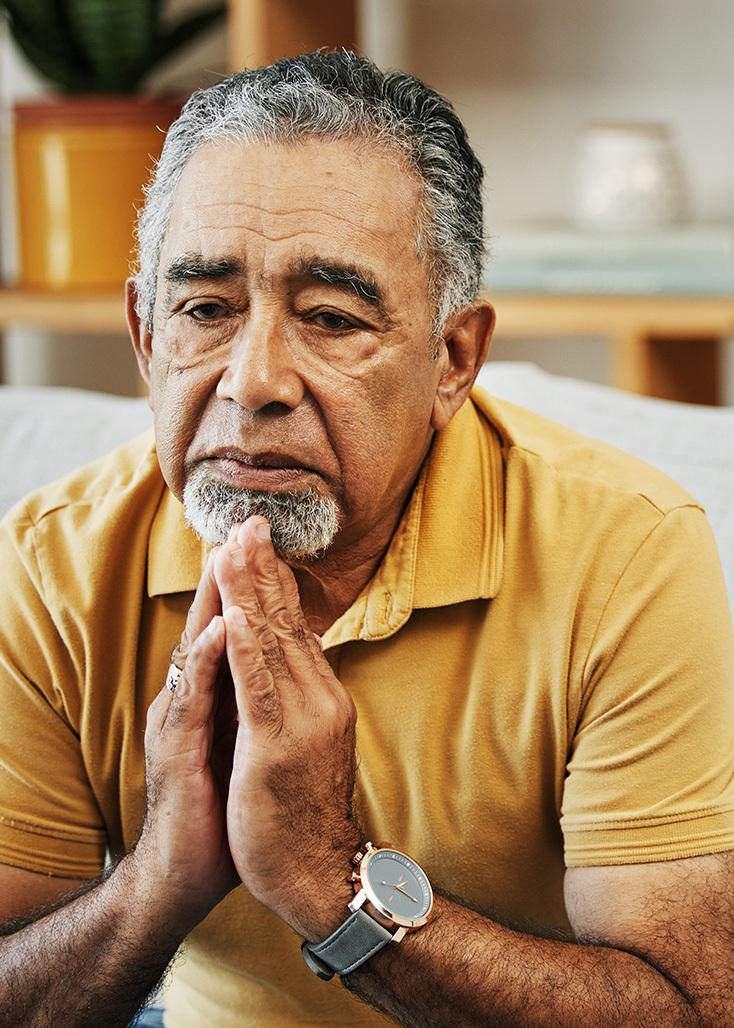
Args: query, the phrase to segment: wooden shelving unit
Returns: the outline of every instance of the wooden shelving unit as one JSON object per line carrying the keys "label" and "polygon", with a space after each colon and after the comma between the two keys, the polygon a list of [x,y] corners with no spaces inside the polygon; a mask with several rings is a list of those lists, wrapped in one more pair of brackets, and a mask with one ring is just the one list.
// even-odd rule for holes
{"label": "wooden shelving unit", "polygon": [[719,343],[734,335],[734,297],[672,296],[610,296],[492,293],[488,295],[497,309],[497,335],[551,339],[558,337],[600,337],[608,339],[612,347],[612,383],[616,386],[637,393],[686,402],[713,404],[720,403]]}

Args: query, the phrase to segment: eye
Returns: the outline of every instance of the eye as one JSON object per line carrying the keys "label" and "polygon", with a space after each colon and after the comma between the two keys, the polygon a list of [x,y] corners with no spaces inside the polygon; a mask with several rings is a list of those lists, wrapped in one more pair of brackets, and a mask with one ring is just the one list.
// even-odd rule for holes
{"label": "eye", "polygon": [[192,320],[198,322],[210,322],[215,321],[226,315],[228,309],[223,304],[215,302],[206,302],[187,309],[183,313]]}
{"label": "eye", "polygon": [[354,321],[332,311],[321,311],[312,318],[313,322],[321,327],[331,331],[341,331],[352,330],[359,327]]}

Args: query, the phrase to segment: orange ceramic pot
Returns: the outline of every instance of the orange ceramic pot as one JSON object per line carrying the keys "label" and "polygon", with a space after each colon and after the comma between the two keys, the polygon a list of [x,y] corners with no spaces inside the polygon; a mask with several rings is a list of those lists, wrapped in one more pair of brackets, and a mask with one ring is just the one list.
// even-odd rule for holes
{"label": "orange ceramic pot", "polygon": [[16,106],[14,142],[17,192],[20,285],[54,290],[105,289],[119,287],[127,275],[132,254],[135,217],[143,197],[142,188],[162,148],[165,130],[179,113],[180,101],[136,97],[80,96]]}

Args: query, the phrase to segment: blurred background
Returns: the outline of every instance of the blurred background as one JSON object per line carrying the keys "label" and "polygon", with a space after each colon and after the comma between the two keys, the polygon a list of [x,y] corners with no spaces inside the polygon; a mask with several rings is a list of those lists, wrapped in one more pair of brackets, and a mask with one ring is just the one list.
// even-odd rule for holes
{"label": "blurred background", "polygon": [[[419,76],[452,100],[486,169],[486,216],[491,248],[484,287],[499,309],[493,359],[532,360],[550,371],[648,394],[705,403],[734,404],[734,66],[734,4],[729,0],[500,0],[361,0],[343,3],[286,0],[230,0],[221,16],[203,24],[134,88],[138,93],[183,95],[233,70],[320,45],[357,46],[383,66],[398,66]],[[123,325],[119,283],[64,282],[28,266],[29,245],[22,255],[15,160],[25,132],[33,141],[39,104],[63,91],[38,70],[4,17],[0,22],[0,218],[2,382],[19,385],[69,385],[134,395],[140,388]],[[170,0],[161,10],[164,24],[174,26],[208,5],[202,0]]]}

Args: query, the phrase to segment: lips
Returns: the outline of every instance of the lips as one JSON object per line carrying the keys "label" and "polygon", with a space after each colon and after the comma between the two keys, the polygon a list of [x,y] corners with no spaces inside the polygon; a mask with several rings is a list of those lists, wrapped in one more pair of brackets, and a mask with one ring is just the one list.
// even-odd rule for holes
{"label": "lips", "polygon": [[253,453],[230,447],[219,448],[204,458],[224,479],[241,488],[266,489],[302,486],[306,484],[306,479],[319,473],[300,456],[274,451],[261,451]]}
{"label": "lips", "polygon": [[236,448],[220,448],[208,456],[208,460],[220,460],[235,461],[246,467],[284,469],[297,469],[307,471],[316,471],[305,460],[297,456],[271,451],[264,451],[253,453],[249,453]]}

